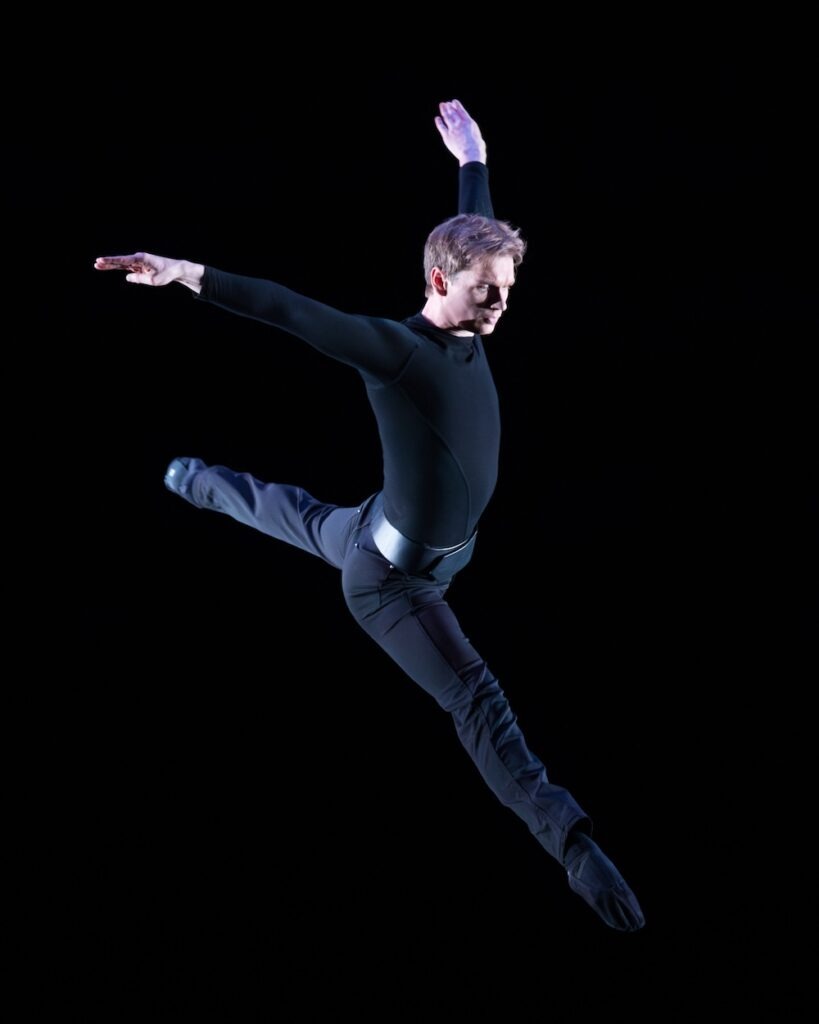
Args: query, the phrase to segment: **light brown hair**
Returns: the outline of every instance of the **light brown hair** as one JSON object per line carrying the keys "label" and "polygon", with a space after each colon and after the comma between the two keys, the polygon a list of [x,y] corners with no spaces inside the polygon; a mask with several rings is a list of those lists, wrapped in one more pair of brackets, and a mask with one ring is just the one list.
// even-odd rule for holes
{"label": "light brown hair", "polygon": [[429,235],[424,248],[424,271],[427,294],[430,294],[430,276],[433,268],[438,266],[449,278],[472,266],[497,257],[510,256],[515,267],[521,264],[526,248],[526,242],[520,235],[520,230],[507,222],[485,217],[477,214],[460,214],[438,225]]}

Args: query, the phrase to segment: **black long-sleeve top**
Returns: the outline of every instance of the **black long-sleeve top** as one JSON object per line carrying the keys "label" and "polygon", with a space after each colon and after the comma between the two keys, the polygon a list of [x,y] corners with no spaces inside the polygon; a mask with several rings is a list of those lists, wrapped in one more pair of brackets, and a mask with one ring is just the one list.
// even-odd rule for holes
{"label": "black long-sleeve top", "polygon": [[[378,427],[383,453],[383,487],[385,512],[390,522],[408,538],[440,548],[457,544],[470,537],[496,486],[500,429],[497,393],[480,336],[462,337],[437,328],[419,313],[400,322],[342,312],[269,281],[235,275],[206,267],[200,297],[229,311],[273,325],[306,341],[319,351],[356,369],[363,378]],[[486,165],[468,162],[459,172],[459,211],[493,216]]]}

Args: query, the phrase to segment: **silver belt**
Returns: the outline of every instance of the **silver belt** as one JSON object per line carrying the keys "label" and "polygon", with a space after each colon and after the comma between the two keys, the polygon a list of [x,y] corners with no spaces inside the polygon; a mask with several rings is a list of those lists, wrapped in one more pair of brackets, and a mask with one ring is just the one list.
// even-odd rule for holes
{"label": "silver belt", "polygon": [[468,563],[472,555],[477,532],[460,544],[443,548],[426,545],[407,538],[388,521],[384,513],[382,496],[378,494],[373,503],[370,522],[372,538],[380,553],[394,566],[407,573],[432,575],[435,579],[449,577]]}

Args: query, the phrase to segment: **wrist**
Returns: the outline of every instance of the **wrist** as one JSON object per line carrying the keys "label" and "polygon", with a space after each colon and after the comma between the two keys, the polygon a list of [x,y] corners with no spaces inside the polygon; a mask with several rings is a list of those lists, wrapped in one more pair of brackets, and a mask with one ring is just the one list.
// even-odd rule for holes
{"label": "wrist", "polygon": [[466,164],[472,162],[486,163],[486,146],[483,147],[470,149],[464,152],[460,159],[460,166],[462,167]]}
{"label": "wrist", "polygon": [[178,272],[176,279],[178,283],[182,284],[198,293],[201,291],[202,281],[205,269],[204,265],[185,261],[180,261]]}

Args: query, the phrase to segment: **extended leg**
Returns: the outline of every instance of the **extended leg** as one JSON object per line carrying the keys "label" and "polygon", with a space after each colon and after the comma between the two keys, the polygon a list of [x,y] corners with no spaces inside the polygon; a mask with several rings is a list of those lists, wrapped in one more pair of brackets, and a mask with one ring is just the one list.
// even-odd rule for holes
{"label": "extended leg", "polygon": [[200,460],[192,458],[176,458],[169,464],[165,479],[166,486],[197,507],[221,512],[276,539],[284,541],[320,557],[340,569],[348,539],[359,510],[320,502],[302,488],[290,485],[263,482],[247,473],[240,473],[219,465],[208,466]]}
{"label": "extended leg", "polygon": [[522,731],[497,680],[464,635],[444,596],[445,587],[396,571],[371,548],[365,532],[359,535],[360,544],[349,550],[343,572],[345,599],[360,625],[412,679],[434,697],[441,707],[452,715],[458,736],[492,792],[524,821],[541,845],[567,869],[570,885],[611,927],[631,932],[644,924],[639,904],[615,867],[587,834],[591,823],[568,790],[549,782],[543,763],[528,750]]}

